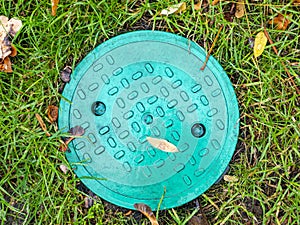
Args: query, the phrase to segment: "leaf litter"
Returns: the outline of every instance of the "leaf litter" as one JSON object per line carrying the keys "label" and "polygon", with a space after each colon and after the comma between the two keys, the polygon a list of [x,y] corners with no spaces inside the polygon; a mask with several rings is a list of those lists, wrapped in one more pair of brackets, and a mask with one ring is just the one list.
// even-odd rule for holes
{"label": "leaf litter", "polygon": [[171,6],[167,8],[162,10],[160,13],[160,15],[166,16],[176,13],[181,13],[185,11],[186,9],[186,2],[182,2]]}
{"label": "leaf litter", "polygon": [[267,38],[264,33],[263,31],[262,31],[258,33],[255,38],[254,45],[254,57],[256,58],[260,56],[263,52],[267,43]]}
{"label": "leaf litter", "polygon": [[213,0],[211,5],[213,6],[219,3],[221,1],[219,0]]}
{"label": "leaf litter", "polygon": [[11,61],[9,57],[13,57],[17,55],[17,50],[12,44],[11,40],[21,28],[22,26],[22,21],[14,18],[8,19],[8,17],[4,16],[0,16],[0,71],[11,73],[12,71]]}
{"label": "leaf litter", "polygon": [[58,8],[59,0],[51,0],[52,8],[52,13],[51,11],[52,16],[56,16],[57,8]]}
{"label": "leaf litter", "polygon": [[150,137],[146,137],[146,140],[154,147],[160,150],[165,152],[169,152],[173,153],[175,152],[179,152],[176,146],[166,140],[157,138]]}
{"label": "leaf litter", "polygon": [[67,151],[68,147],[68,144],[77,137],[84,135],[85,131],[81,126],[74,126],[76,127],[72,127],[68,132],[68,133],[73,136],[71,137],[66,138],[64,141],[63,140],[59,148],[59,150],[63,152]]}
{"label": "leaf litter", "polygon": [[51,123],[55,122],[58,118],[58,107],[53,105],[49,105],[48,108],[48,117]]}
{"label": "leaf litter", "polygon": [[238,178],[234,176],[226,175],[224,175],[223,179],[228,182],[237,182],[238,180]]}
{"label": "leaf litter", "polygon": [[286,30],[289,24],[290,24],[290,20],[292,19],[292,14],[290,14],[285,17],[281,14],[279,14],[267,23],[271,24],[275,24],[276,26],[274,27],[278,30]]}
{"label": "leaf litter", "polygon": [[196,11],[201,9],[202,7],[202,1],[197,2],[199,3],[194,4],[194,8]]}
{"label": "leaf litter", "polygon": [[150,220],[151,224],[152,225],[159,225],[157,220],[153,212],[152,213],[152,209],[147,205],[143,203],[135,203],[134,206],[134,208],[141,212],[143,214]]}
{"label": "leaf litter", "polygon": [[236,10],[235,14],[236,18],[240,18],[244,16],[245,12],[244,0],[238,0],[237,4],[236,5]]}

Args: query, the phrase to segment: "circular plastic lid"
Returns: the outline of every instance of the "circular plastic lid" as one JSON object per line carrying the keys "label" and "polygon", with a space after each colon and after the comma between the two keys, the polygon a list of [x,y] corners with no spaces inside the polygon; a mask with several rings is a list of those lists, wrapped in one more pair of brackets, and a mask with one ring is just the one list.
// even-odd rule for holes
{"label": "circular plastic lid", "polygon": [[[133,204],[143,202],[156,210],[165,188],[166,192],[161,205],[161,209],[176,207],[192,200],[204,192],[216,182],[228,165],[236,146],[239,127],[239,114],[237,100],[232,86],[226,74],[218,62],[211,56],[204,71],[199,70],[205,61],[206,53],[202,48],[190,40],[170,33],[155,31],[136,31],[117,36],[101,44],[93,50],[83,59],[72,73],[71,80],[65,87],[60,104],[59,119],[59,128],[65,132],[76,126],[82,126],[85,130],[84,136],[74,139],[69,145],[69,151],[66,155],[76,174],[88,188],[105,200],[120,206],[133,209]],[[179,152],[173,153],[164,152],[151,146],[145,138],[150,137],[164,139],[177,146]]]}

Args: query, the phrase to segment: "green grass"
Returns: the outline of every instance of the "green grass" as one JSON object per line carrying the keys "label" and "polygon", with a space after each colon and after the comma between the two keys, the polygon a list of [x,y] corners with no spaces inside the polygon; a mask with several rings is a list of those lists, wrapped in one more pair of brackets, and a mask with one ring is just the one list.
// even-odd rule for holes
{"label": "green grass", "polygon": [[[239,178],[239,182],[231,183],[223,181],[214,186],[198,199],[211,224],[298,224],[300,204],[300,99],[284,70],[279,60],[284,62],[299,88],[300,84],[299,70],[300,66],[300,9],[292,6],[291,1],[248,1],[246,6],[247,16],[229,22],[224,19],[224,11],[229,11],[232,3],[223,1],[219,4],[199,13],[192,8],[192,1],[187,1],[187,11],[181,14],[162,17],[157,14],[160,10],[178,1],[123,0],[99,1],[93,0],[61,1],[56,17],[51,16],[51,7],[50,0],[30,0],[24,1],[0,0],[0,15],[20,18],[24,25],[13,41],[18,50],[18,55],[12,59],[14,72],[10,74],[0,72],[0,224],[149,224],[147,220],[138,213],[124,214],[128,211],[113,208],[99,198],[89,210],[84,207],[84,193],[77,188],[79,181],[72,171],[64,175],[59,169],[60,164],[68,165],[63,153],[58,151],[60,133],[56,131],[56,127],[47,122],[47,126],[52,135],[50,138],[45,135],[34,116],[37,112],[46,120],[46,110],[48,105],[57,104],[61,96],[58,92],[59,80],[59,71],[67,65],[74,67],[93,48],[107,39],[124,32],[139,29],[154,29],[167,31],[187,37],[197,42],[208,50],[221,24],[225,25],[218,39],[212,54],[219,60],[232,82],[239,100],[241,128],[238,147],[231,162],[229,174]],[[248,43],[248,39],[254,37],[272,17],[278,13],[286,14],[293,13],[293,20],[286,31],[279,31],[268,25],[268,31],[280,55],[275,54],[269,43],[262,56],[256,61],[253,57],[253,50]],[[176,224],[176,220],[182,222],[192,214],[196,206],[193,202],[173,211],[160,211],[158,221],[162,224]]]}

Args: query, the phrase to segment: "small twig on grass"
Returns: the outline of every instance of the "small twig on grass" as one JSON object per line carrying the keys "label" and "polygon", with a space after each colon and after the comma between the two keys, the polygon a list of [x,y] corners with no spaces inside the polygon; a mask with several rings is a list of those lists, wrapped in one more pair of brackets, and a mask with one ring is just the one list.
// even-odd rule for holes
{"label": "small twig on grass", "polygon": [[205,68],[209,58],[211,54],[212,50],[216,43],[220,33],[224,26],[225,25],[221,25],[221,27],[220,27],[216,36],[206,56],[206,57],[205,61],[203,65],[203,66],[199,69],[203,71]]}
{"label": "small twig on grass", "polygon": [[[279,58],[279,59],[281,63],[284,68],[285,71],[289,78],[289,79],[292,83],[292,84],[295,88],[298,95],[300,95],[300,91],[296,84],[295,83],[293,78],[289,71],[282,60],[280,59],[282,58]],[[264,27],[264,31],[265,35],[272,46],[273,49],[275,53],[278,57],[280,57],[278,51],[276,47],[275,48],[274,43],[269,35],[268,30],[267,32],[266,27]]]}

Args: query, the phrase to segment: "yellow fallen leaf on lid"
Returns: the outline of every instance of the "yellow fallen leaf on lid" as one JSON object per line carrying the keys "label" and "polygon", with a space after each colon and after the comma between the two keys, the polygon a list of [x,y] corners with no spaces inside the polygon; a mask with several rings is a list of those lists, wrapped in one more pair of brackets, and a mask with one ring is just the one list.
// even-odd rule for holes
{"label": "yellow fallen leaf on lid", "polygon": [[165,152],[179,152],[176,146],[169,142],[163,139],[148,137],[146,137],[147,141],[154,147]]}
{"label": "yellow fallen leaf on lid", "polygon": [[254,57],[256,57],[256,58],[262,54],[266,45],[267,41],[267,37],[265,36],[264,32],[260,32],[256,35],[254,43]]}
{"label": "yellow fallen leaf on lid", "polygon": [[135,205],[134,203],[134,208],[136,209],[145,215],[150,221],[152,225],[159,225],[154,214],[149,206],[143,203],[136,203]]}
{"label": "yellow fallen leaf on lid", "polygon": [[243,17],[245,12],[244,5],[244,0],[239,0],[237,4],[236,5],[236,10],[235,15],[238,19],[239,18]]}
{"label": "yellow fallen leaf on lid", "polygon": [[238,180],[238,178],[234,176],[226,175],[224,175],[223,179],[228,182],[237,182]]}
{"label": "yellow fallen leaf on lid", "polygon": [[186,9],[186,2],[181,2],[181,3],[174,5],[171,6],[166,9],[163,9],[160,14],[161,15],[166,15],[166,16],[176,13],[181,13],[185,11]]}

